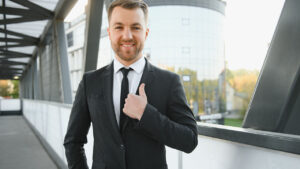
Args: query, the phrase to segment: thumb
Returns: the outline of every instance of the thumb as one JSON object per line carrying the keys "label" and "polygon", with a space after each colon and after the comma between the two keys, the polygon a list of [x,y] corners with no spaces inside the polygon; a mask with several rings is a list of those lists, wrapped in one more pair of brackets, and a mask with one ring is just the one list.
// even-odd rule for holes
{"label": "thumb", "polygon": [[145,85],[146,84],[142,83],[139,88],[139,94],[140,96],[148,98],[147,97],[145,91],[144,87],[145,89]]}

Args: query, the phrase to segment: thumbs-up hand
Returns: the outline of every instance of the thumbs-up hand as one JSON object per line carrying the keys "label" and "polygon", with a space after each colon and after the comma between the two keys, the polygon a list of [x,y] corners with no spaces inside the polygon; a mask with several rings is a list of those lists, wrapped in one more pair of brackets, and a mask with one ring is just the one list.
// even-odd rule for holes
{"label": "thumbs-up hand", "polygon": [[131,118],[140,120],[144,112],[145,108],[147,104],[147,97],[145,91],[145,85],[146,84],[142,83],[139,88],[139,95],[132,94],[128,94],[127,99],[126,97],[125,102],[123,110],[124,113]]}

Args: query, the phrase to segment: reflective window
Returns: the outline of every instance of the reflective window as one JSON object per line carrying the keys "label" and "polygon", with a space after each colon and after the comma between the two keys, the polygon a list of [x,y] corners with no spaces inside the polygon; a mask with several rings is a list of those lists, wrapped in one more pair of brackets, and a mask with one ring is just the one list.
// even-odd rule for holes
{"label": "reflective window", "polygon": [[[188,104],[199,121],[237,126],[241,126],[242,122],[244,116],[251,98],[259,73],[264,58],[278,19],[283,4],[283,0],[276,0],[276,3],[266,16],[261,13],[266,6],[260,1],[261,6],[253,5],[248,4],[249,10],[245,8],[244,1],[227,1],[225,15],[217,11],[203,7],[183,6],[176,5],[158,6],[150,6],[149,11],[149,24],[150,32],[143,51],[145,57],[155,65],[174,72],[180,75],[185,92]],[[82,75],[83,48],[85,20],[84,14],[73,21],[66,33],[74,32],[74,45],[68,47],[69,56],[71,59],[72,86],[74,95]],[[108,26],[106,7],[104,4],[97,69],[109,64],[113,60],[114,56],[106,30]],[[272,29],[265,29],[268,20],[273,21],[269,25]],[[255,6],[256,14],[248,11],[254,9]],[[259,54],[260,48],[264,48],[264,52]],[[234,7],[237,11],[232,13]],[[256,39],[250,43],[251,38]]]}
{"label": "reflective window", "polygon": [[73,45],[73,32],[71,32],[67,34],[67,43],[68,47],[74,46]]}

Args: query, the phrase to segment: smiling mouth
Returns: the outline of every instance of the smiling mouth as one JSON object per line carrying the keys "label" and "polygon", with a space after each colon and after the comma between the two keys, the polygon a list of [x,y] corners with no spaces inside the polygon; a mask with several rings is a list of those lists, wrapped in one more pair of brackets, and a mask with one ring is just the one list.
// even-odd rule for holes
{"label": "smiling mouth", "polygon": [[126,48],[130,48],[135,46],[135,44],[121,44],[122,47]]}

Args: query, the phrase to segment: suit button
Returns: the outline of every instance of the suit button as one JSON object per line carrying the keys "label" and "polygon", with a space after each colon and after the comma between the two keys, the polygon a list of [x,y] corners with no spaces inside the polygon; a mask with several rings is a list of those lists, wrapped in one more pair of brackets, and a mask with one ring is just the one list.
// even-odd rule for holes
{"label": "suit button", "polygon": [[125,150],[125,146],[122,144],[121,143],[120,148],[123,150]]}

